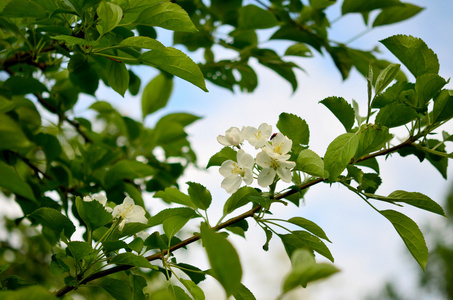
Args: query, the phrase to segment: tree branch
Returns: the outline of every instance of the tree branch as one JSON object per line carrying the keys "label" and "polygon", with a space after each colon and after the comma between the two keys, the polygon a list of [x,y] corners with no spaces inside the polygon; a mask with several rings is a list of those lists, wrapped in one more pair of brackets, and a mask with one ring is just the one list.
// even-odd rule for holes
{"label": "tree branch", "polygon": [[[366,155],[356,160],[357,161],[351,160],[350,164],[351,164],[395,152],[400,149],[412,145],[415,140],[415,137],[410,137],[404,142],[393,147],[376,152],[372,154]],[[152,261],[162,259],[169,251],[172,252],[199,240],[201,235],[197,234],[186,239],[166,250],[151,255],[146,257],[147,261]],[[120,265],[104,270],[95,273],[89,276],[80,282],[79,285],[84,285],[91,281],[122,271],[129,270],[135,266],[130,265]],[[223,229],[245,219],[253,216],[263,208],[259,204],[248,211],[242,214],[232,218],[212,228],[216,231]],[[275,196],[274,199],[279,200],[299,192],[300,191],[327,180],[322,178],[316,178],[299,186],[299,189],[293,189]],[[65,286],[54,293],[58,297],[62,297],[67,293],[75,289],[77,287],[69,286]]]}

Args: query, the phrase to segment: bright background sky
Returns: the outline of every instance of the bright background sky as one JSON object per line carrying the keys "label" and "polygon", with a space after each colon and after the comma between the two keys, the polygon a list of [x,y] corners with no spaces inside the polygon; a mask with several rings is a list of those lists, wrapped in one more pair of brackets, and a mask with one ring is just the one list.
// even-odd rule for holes
{"label": "bright background sky", "polygon": [[[223,178],[216,167],[203,170],[211,156],[223,147],[216,142],[216,137],[232,126],[258,126],[264,122],[272,124],[275,131],[279,113],[286,112],[297,114],[306,120],[310,128],[310,149],[323,156],[328,145],[335,137],[344,132],[343,126],[319,101],[329,96],[341,96],[351,103],[354,98],[359,104],[363,116],[366,112],[366,80],[356,71],[352,71],[349,78],[344,82],[329,56],[321,56],[314,52],[316,58],[294,59],[306,72],[296,71],[299,82],[299,89],[293,94],[289,84],[270,70],[255,64],[259,79],[259,86],[253,94],[232,93],[207,83],[210,93],[205,93],[196,87],[182,80],[176,79],[174,91],[167,107],[146,119],[146,124],[152,127],[161,116],[175,112],[189,112],[204,118],[188,128],[191,143],[198,156],[198,163],[202,170],[191,168],[180,181],[182,188],[186,190],[185,181],[195,181],[205,185],[213,194],[213,203],[209,211],[211,220],[218,218],[228,194],[219,187]],[[302,216],[315,222],[322,227],[332,242],[329,247],[341,272],[327,280],[296,291],[284,299],[347,300],[363,299],[387,280],[392,280],[408,290],[414,284],[411,280],[419,265],[409,257],[402,241],[390,223],[374,211],[359,198],[338,185],[319,184],[310,189],[305,198],[305,203],[298,208],[293,205],[275,206],[274,217],[287,219],[293,216]],[[453,73],[453,40],[451,32],[453,25],[453,1],[430,1],[414,0],[410,3],[426,7],[418,16],[402,23],[375,29],[353,42],[349,46],[366,50],[378,45],[382,52],[382,58],[397,61],[378,41],[395,34],[406,34],[421,38],[437,53],[440,63],[440,75],[448,79]],[[264,233],[250,220],[250,229],[247,233],[247,241],[237,236],[230,239],[238,251],[243,265],[243,282],[255,295],[258,300],[273,300],[280,294],[282,279],[290,271],[290,264],[279,238],[274,237],[267,253],[261,248],[265,241]],[[442,202],[452,181],[445,181],[436,169],[427,162],[420,164],[415,157],[402,158],[396,154],[386,160],[379,158],[383,183],[376,193],[386,195],[398,189],[426,194],[438,202]],[[104,88],[97,92],[98,99],[110,101],[124,114],[137,119],[141,118],[140,99],[127,93],[124,99]],[[363,30],[363,22],[360,16],[351,15],[343,18],[334,24],[329,36],[336,41],[346,41]],[[420,224],[440,224],[444,220],[439,216],[406,207],[402,211]],[[204,287],[207,299],[224,299],[222,288],[214,281],[208,281]],[[176,253],[177,257],[194,264],[207,267],[205,255],[200,251],[188,258],[184,253]],[[158,73],[149,68],[138,70],[144,85]],[[148,197],[144,199],[151,213],[156,213],[161,206],[158,199]],[[93,102],[92,98],[84,98],[78,105],[76,113],[86,113],[87,107]],[[333,19],[340,15],[340,4],[328,8],[329,19]],[[21,216],[16,206],[11,202],[7,210],[13,215]],[[281,43],[280,54],[291,43]],[[171,39],[163,37],[163,43],[170,47]],[[453,127],[450,123],[446,130],[452,133]],[[199,53],[188,53],[193,57],[198,57]],[[398,130],[403,138],[406,131]],[[448,174],[453,177],[451,165]],[[191,249],[201,247],[190,245]],[[269,47],[277,45],[274,41]]]}

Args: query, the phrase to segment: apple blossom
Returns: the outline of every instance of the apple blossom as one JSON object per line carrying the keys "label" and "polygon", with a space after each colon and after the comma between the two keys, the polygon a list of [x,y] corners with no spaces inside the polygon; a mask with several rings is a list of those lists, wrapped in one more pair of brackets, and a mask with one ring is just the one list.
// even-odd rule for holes
{"label": "apple blossom", "polygon": [[257,130],[256,128],[250,126],[244,127],[242,131],[242,135],[244,139],[248,141],[251,145],[255,147],[255,149],[258,149],[266,145],[267,142],[272,132],[272,126],[267,124],[268,123],[262,123]]}
{"label": "apple blossom", "polygon": [[221,175],[225,177],[220,186],[225,189],[229,193],[233,193],[237,191],[243,181],[248,185],[252,183],[253,179],[253,175],[252,171],[254,164],[254,159],[250,154],[246,154],[244,150],[240,149],[237,153],[237,163],[231,160],[227,160],[222,163],[219,171]]}
{"label": "apple blossom", "polygon": [[273,156],[274,157],[284,155],[288,153],[291,149],[292,145],[292,140],[291,140],[282,134],[281,133],[277,133],[272,139],[270,142],[265,145],[264,150],[269,156]]}
{"label": "apple blossom", "polygon": [[291,182],[291,169],[295,167],[296,163],[292,161],[287,161],[290,156],[286,154],[277,156],[275,155],[269,155],[267,152],[263,151],[258,154],[256,158],[256,162],[259,166],[263,168],[260,173],[258,177],[258,184],[263,187],[266,187],[272,184],[276,175],[278,175],[280,179],[287,183]]}
{"label": "apple blossom", "polygon": [[244,139],[240,130],[236,127],[231,127],[225,132],[225,136],[220,135],[217,137],[217,141],[221,144],[225,146],[236,146],[240,145],[243,141]]}
{"label": "apple blossom", "polygon": [[115,206],[112,213],[112,217],[121,219],[119,226],[121,232],[126,223],[137,222],[147,224],[148,220],[145,216],[145,210],[140,206],[135,204],[132,198],[127,196],[124,200],[122,204]]}

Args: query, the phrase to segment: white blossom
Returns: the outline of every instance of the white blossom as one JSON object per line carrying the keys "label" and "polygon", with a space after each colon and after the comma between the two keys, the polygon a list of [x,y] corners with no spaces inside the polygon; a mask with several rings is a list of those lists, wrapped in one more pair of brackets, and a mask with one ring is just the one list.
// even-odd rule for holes
{"label": "white blossom", "polygon": [[253,175],[252,171],[254,164],[254,159],[250,154],[246,154],[244,150],[240,149],[237,153],[237,162],[230,160],[224,161],[221,166],[219,170],[220,174],[225,177],[221,183],[221,187],[225,189],[229,193],[233,193],[237,191],[243,181],[248,185],[252,183],[253,179]]}
{"label": "white blossom", "polygon": [[144,241],[150,236],[150,234],[144,231],[139,231],[141,232],[136,233],[136,236],[140,238]]}
{"label": "white blossom", "polygon": [[255,149],[259,149],[267,144],[268,139],[272,133],[272,126],[265,123],[262,123],[257,130],[256,128],[250,126],[244,127],[242,131],[242,135],[244,139],[248,141],[251,145],[255,147]]}
{"label": "white blossom", "polygon": [[107,199],[105,195],[101,194],[94,194],[96,195],[92,195],[92,197],[88,196],[84,196],[83,199],[83,201],[87,202],[91,202],[91,201],[95,200],[101,203],[104,207],[107,212],[112,213],[112,211],[113,211],[111,207],[106,206],[107,202]]}
{"label": "white blossom", "polygon": [[225,136],[221,135],[217,136],[217,141],[221,144],[225,146],[236,146],[240,145],[243,141],[244,139],[240,130],[236,127],[231,127],[225,132]]}
{"label": "white blossom", "polygon": [[137,222],[147,224],[148,220],[145,216],[145,210],[140,206],[135,204],[132,198],[126,197],[122,204],[118,205],[113,209],[112,216],[121,220],[119,228],[121,232],[126,223]]}
{"label": "white blossom", "polygon": [[278,175],[280,179],[287,183],[291,182],[291,169],[295,167],[296,163],[292,161],[287,161],[291,155],[286,154],[277,156],[273,155],[270,156],[267,152],[263,151],[257,154],[256,163],[263,168],[260,173],[258,177],[258,184],[263,187],[266,187],[272,184],[276,175]]}
{"label": "white blossom", "polygon": [[291,149],[292,145],[292,141],[281,133],[277,133],[271,141],[265,145],[264,150],[269,156],[276,157],[287,154]]}

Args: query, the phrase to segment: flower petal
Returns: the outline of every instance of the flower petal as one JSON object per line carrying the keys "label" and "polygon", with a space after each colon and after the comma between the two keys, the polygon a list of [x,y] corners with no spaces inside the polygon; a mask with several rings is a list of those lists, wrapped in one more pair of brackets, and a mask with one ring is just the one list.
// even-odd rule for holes
{"label": "flower petal", "polygon": [[227,193],[233,193],[238,190],[238,189],[240,186],[242,181],[240,176],[236,175],[232,175],[223,179],[222,184],[221,182],[221,187],[225,189]]}
{"label": "flower petal", "polygon": [[258,184],[262,187],[266,187],[272,184],[276,174],[276,171],[273,169],[263,169],[260,173],[258,177]]}

